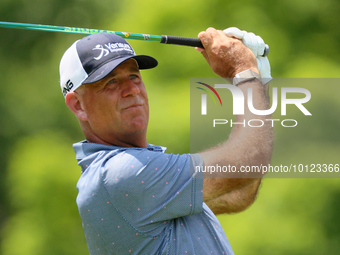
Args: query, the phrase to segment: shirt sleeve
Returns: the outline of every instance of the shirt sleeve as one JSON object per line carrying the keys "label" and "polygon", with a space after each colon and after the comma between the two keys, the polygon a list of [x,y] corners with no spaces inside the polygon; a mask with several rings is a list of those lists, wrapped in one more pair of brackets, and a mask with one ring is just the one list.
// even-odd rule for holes
{"label": "shirt sleeve", "polygon": [[146,230],[152,226],[166,223],[166,221],[192,214],[200,213],[203,209],[203,175],[199,172],[195,172],[195,166],[203,164],[203,158],[198,154],[189,154],[177,155],[145,150],[128,150],[115,155],[107,160],[102,172],[104,186],[112,203],[120,214],[134,227],[141,230]]}

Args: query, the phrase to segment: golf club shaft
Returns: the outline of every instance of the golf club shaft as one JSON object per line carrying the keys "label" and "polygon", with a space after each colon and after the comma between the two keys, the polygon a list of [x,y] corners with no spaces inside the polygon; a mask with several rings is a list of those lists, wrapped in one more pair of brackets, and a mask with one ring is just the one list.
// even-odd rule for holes
{"label": "golf club shaft", "polygon": [[[180,37],[176,36],[162,35],[155,35],[135,33],[119,32],[117,31],[101,30],[85,28],[69,27],[56,26],[24,23],[6,22],[0,21],[0,27],[21,29],[36,30],[55,32],[59,32],[77,34],[84,34],[88,35],[96,33],[112,33],[117,35],[125,39],[129,39],[149,41],[158,42],[166,44],[172,44],[204,48],[200,39],[196,38]],[[263,56],[267,56],[269,52],[269,46],[266,44]]]}
{"label": "golf club shaft", "polygon": [[130,33],[124,32],[103,30],[83,28],[73,27],[68,27],[45,25],[32,24],[24,23],[4,22],[0,21],[0,27],[12,28],[34,30],[48,31],[55,32],[59,32],[77,34],[83,34],[88,35],[96,33],[112,33],[117,35],[125,39],[130,39],[150,41],[163,43],[168,44],[173,44],[189,46],[195,47],[199,47],[203,48],[201,41],[197,38],[178,37],[174,36],[161,35],[155,35],[135,33]]}

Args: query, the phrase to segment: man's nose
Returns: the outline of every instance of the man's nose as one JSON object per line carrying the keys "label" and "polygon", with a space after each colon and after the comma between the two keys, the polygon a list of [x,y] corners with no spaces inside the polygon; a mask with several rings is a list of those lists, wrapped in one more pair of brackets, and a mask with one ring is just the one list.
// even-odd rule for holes
{"label": "man's nose", "polygon": [[123,92],[122,90],[122,95],[123,97],[130,96],[135,96],[140,93],[140,90],[138,84],[137,84],[130,79],[126,79],[126,81],[124,83]]}

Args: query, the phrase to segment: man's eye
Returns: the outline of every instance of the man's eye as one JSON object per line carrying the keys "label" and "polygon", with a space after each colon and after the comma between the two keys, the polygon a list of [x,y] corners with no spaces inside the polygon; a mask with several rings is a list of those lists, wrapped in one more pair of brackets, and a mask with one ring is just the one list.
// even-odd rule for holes
{"label": "man's eye", "polygon": [[130,79],[134,79],[139,78],[138,75],[130,75]]}
{"label": "man's eye", "polygon": [[112,84],[116,82],[116,79],[112,79],[108,81],[108,84]]}
{"label": "man's eye", "polygon": [[116,78],[112,79],[111,79],[106,83],[105,88],[110,89],[116,88],[118,86],[118,82]]}

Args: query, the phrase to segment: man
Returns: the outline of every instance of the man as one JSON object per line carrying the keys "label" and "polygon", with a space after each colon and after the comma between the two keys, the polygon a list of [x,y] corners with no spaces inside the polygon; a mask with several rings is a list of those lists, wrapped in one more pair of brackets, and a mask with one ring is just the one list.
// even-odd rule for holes
{"label": "man", "polygon": [[[79,192],[77,202],[90,254],[233,254],[230,244],[219,222],[214,214],[238,212],[244,210],[254,202],[260,182],[260,176],[246,176],[216,175],[215,178],[203,178],[203,173],[192,171],[196,166],[207,165],[234,165],[238,167],[252,165],[269,164],[272,150],[272,130],[270,125],[252,129],[241,127],[234,127],[228,140],[220,146],[198,154],[186,154],[182,155],[166,154],[164,147],[148,144],[146,138],[149,110],[147,93],[139,70],[156,67],[157,62],[154,58],[143,55],[136,55],[131,47],[123,38],[110,34],[95,34],[77,41],[65,52],[60,65],[61,86],[67,105],[77,118],[87,141],[74,144],[78,163],[83,170],[77,186]],[[266,74],[265,78],[270,78],[268,58],[257,59],[253,52],[263,48],[263,41],[251,50],[239,39],[247,36],[260,41],[255,35],[233,28],[222,31],[210,28],[198,35],[205,49],[197,48],[205,58],[215,73],[224,78],[236,77],[235,84],[247,95],[249,87],[253,89],[254,106],[258,109],[268,109],[267,85],[263,85],[260,75],[259,64]],[[236,116],[236,121],[240,121],[255,118],[247,109],[244,115]],[[266,116],[255,116],[260,119]]]}

